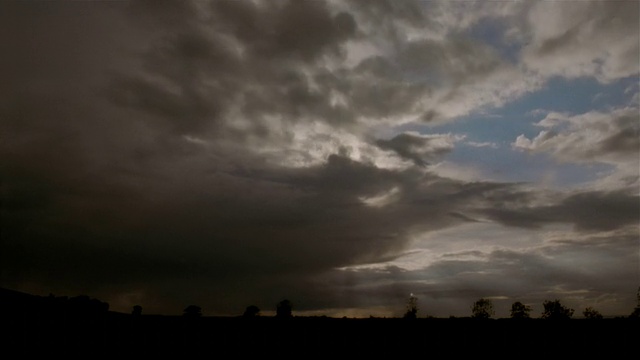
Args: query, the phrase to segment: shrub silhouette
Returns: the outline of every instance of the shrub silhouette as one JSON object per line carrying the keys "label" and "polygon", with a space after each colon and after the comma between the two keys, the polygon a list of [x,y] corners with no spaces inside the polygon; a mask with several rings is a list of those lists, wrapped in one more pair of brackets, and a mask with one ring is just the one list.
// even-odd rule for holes
{"label": "shrub silhouette", "polygon": [[245,310],[243,317],[248,318],[252,318],[256,317],[260,315],[260,310],[257,306],[253,305],[249,305]]}
{"label": "shrub silhouette", "polygon": [[592,307],[588,307],[584,309],[583,314],[585,318],[590,319],[601,319],[603,318],[602,314],[593,308]]}
{"label": "shrub silhouette", "polygon": [[202,316],[201,307],[200,307],[196,305],[188,305],[184,310],[183,316],[190,317],[200,317]]}

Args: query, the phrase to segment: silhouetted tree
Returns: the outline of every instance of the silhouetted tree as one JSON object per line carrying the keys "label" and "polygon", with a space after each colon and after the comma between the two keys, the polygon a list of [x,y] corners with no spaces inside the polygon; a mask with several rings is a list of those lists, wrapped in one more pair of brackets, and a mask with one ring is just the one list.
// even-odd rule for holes
{"label": "silhouetted tree", "polygon": [[142,313],[142,306],[138,305],[134,305],[136,306],[133,306],[132,313],[133,316],[140,316]]}
{"label": "silhouetted tree", "polygon": [[636,319],[640,319],[640,288],[639,286],[637,293],[637,304],[632,313],[630,314],[629,318]]}
{"label": "silhouetted tree", "polygon": [[584,317],[588,319],[602,319],[603,317],[600,312],[591,307],[587,307],[583,312]]}
{"label": "silhouetted tree", "polygon": [[412,294],[411,293],[407,303],[407,310],[403,317],[406,319],[416,319],[418,310],[417,301],[419,299]]}
{"label": "silhouetted tree", "polygon": [[531,318],[529,314],[531,310],[530,306],[525,305],[518,301],[519,302],[514,302],[511,307],[511,318],[516,319],[526,319]]}
{"label": "silhouetted tree", "polygon": [[249,305],[245,310],[243,317],[248,318],[252,318],[256,317],[260,315],[260,310],[257,306],[253,305]]}
{"label": "silhouetted tree", "polygon": [[292,317],[292,308],[293,308],[292,304],[289,300],[285,299],[284,299],[277,304],[276,313],[276,317],[281,318],[288,318]]}
{"label": "silhouetted tree", "polygon": [[200,317],[202,316],[201,307],[194,305],[188,305],[184,310],[184,311],[183,315],[187,317]]}
{"label": "silhouetted tree", "polygon": [[545,300],[543,304],[544,310],[540,318],[546,319],[557,320],[570,319],[574,313],[573,309],[564,306],[559,302],[561,301],[557,299],[553,301]]}
{"label": "silhouetted tree", "polygon": [[493,305],[491,300],[482,298],[473,303],[472,309],[472,318],[481,319],[487,319],[494,315]]}

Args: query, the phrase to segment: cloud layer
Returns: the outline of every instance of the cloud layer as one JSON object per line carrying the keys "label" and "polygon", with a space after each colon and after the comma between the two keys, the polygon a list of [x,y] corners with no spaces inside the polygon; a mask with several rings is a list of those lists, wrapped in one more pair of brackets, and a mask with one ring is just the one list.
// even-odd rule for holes
{"label": "cloud layer", "polygon": [[[536,125],[544,130],[512,140],[514,149],[546,154],[569,163],[604,162],[616,168],[589,189],[551,190],[526,184],[452,178],[439,173],[439,165],[466,139],[464,134],[423,131],[425,126],[455,122],[461,117],[498,108],[540,89],[552,77],[592,77],[603,83],[638,74],[637,27],[637,2],[514,3],[499,9],[492,3],[444,2],[223,1],[192,2],[4,3],[0,12],[1,41],[11,47],[1,65],[10,71],[0,86],[2,137],[2,285],[38,293],[92,293],[122,312],[139,302],[150,312],[177,313],[188,303],[198,303],[208,314],[239,314],[252,303],[268,311],[285,296],[306,311],[357,311],[403,308],[405,294],[418,283],[429,284],[410,291],[431,297],[441,316],[480,296],[525,296],[538,300],[556,290],[588,290],[584,298],[621,297],[617,311],[630,303],[620,289],[634,285],[633,274],[615,266],[604,275],[553,267],[582,259],[586,265],[603,247],[612,254],[628,253],[638,229],[638,104],[580,114],[550,113]],[[568,226],[561,240],[544,238],[544,245],[516,251],[509,241],[475,253],[472,244],[461,244],[409,271],[405,259],[432,233],[488,223],[507,232]],[[621,276],[620,285],[602,289],[601,277]],[[476,36],[489,22],[497,24],[496,36]],[[499,151],[494,142],[468,141],[466,145]],[[515,273],[507,290],[493,279]],[[384,271],[357,268],[367,264],[383,264]],[[542,281],[566,271],[558,281]],[[550,253],[556,250],[563,254],[557,262]],[[599,266],[607,261],[599,258],[592,261]]]}

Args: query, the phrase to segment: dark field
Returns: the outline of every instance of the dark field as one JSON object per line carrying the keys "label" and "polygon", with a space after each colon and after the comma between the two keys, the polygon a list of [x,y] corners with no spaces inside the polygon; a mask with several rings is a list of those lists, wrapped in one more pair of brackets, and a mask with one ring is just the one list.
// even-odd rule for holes
{"label": "dark field", "polygon": [[77,355],[91,357],[102,355],[129,355],[146,356],[182,355],[237,357],[270,355],[305,358],[352,356],[418,356],[425,359],[430,356],[491,355],[514,358],[549,357],[560,355],[581,356],[600,356],[610,359],[634,356],[640,344],[640,320],[628,318],[617,318],[596,320],[576,319],[561,321],[535,319],[523,320],[504,319],[484,320],[465,318],[420,318],[411,320],[394,318],[347,319],[320,317],[294,317],[286,319],[271,317],[196,317],[123,314],[109,311],[96,300],[70,307],[67,300],[64,307],[56,298],[39,297],[2,290],[1,304],[2,348],[5,353]]}

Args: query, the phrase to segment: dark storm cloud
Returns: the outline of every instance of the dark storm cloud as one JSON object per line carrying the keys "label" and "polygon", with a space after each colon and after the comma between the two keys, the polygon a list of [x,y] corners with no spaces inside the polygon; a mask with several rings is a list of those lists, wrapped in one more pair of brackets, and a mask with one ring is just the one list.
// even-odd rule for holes
{"label": "dark storm cloud", "polygon": [[444,154],[451,151],[454,145],[454,139],[450,136],[445,135],[437,136],[431,136],[427,137],[409,133],[402,133],[388,140],[379,139],[375,142],[380,148],[393,151],[402,157],[412,161],[417,165],[423,165],[427,164],[429,160],[440,157]]}
{"label": "dark storm cloud", "polygon": [[[164,132],[156,139],[157,130],[126,121],[99,122],[105,118],[100,106],[105,104],[89,97],[94,102],[81,107],[71,101],[47,102],[31,97],[38,107],[16,105],[4,114],[12,118],[19,116],[22,121],[9,128],[15,136],[6,144],[3,219],[3,283],[17,286],[22,283],[42,283],[57,292],[95,291],[106,294],[113,289],[136,289],[144,292],[144,300],[151,302],[158,298],[175,299],[175,305],[194,297],[191,292],[210,293],[207,303],[222,311],[234,311],[233,304],[218,302],[216,295],[225,291],[238,294],[237,301],[263,297],[273,302],[290,291],[313,304],[313,274],[353,263],[379,261],[403,250],[408,230],[443,226],[460,221],[447,215],[474,194],[463,184],[410,170],[402,171],[385,170],[338,155],[331,156],[325,164],[303,169],[287,169],[266,165],[253,155],[236,149],[216,148],[213,154],[178,138],[171,141]],[[401,188],[403,195],[395,205],[381,210],[365,206],[358,198],[377,194],[395,186]],[[128,111],[108,108],[106,113],[115,117],[132,116]],[[153,311],[171,311],[170,305],[158,306]],[[457,202],[446,198],[451,194],[460,197]],[[434,185],[424,187],[423,182],[434,180]],[[251,290],[238,289],[238,282]]]}
{"label": "dark storm cloud", "polygon": [[[5,253],[12,257],[3,259],[3,282],[10,284],[45,282],[49,286],[67,291],[83,288],[99,291],[116,286],[148,289],[148,296],[161,295],[151,284],[176,284],[177,289],[192,283],[194,292],[204,285],[212,292],[236,291],[237,281],[254,290],[243,290],[253,297],[263,296],[273,300],[285,291],[314,292],[309,279],[332,268],[362,262],[375,262],[403,252],[408,232],[446,226],[461,221],[447,214],[469,200],[471,193],[454,201],[447,197],[458,192],[461,185],[444,179],[432,187],[415,188],[424,182],[416,174],[387,171],[335,156],[324,165],[288,174],[274,169],[253,172],[250,177],[221,173],[207,175],[188,167],[178,174],[155,171],[152,180],[133,176],[139,186],[99,178],[85,177],[77,181],[61,178],[58,185],[42,179],[45,185],[31,202],[21,195],[36,189],[32,183],[44,174],[15,175],[25,188],[21,191],[12,190],[8,200],[17,204],[4,208]],[[371,208],[359,201],[358,197],[376,193],[390,185],[400,186],[406,195],[388,208]],[[206,299],[221,311],[231,311],[231,305]],[[163,290],[173,298],[185,298],[174,290]]]}
{"label": "dark storm cloud", "polygon": [[355,34],[357,26],[351,14],[343,12],[332,15],[325,1],[281,1],[269,4],[263,4],[257,5],[251,2],[223,1],[213,1],[211,5],[213,18],[217,29],[230,31],[250,52],[249,56],[272,58],[286,57],[287,61],[293,59],[305,61],[313,61],[322,56],[333,53],[340,53],[339,44]]}
{"label": "dark storm cloud", "polygon": [[[354,14],[330,9],[323,1],[299,2],[280,1],[270,4],[229,1],[212,1],[165,12],[149,4],[133,5],[135,15],[151,21],[141,21],[142,32],[152,32],[183,12],[192,22],[173,20],[151,37],[155,40],[140,51],[144,53],[143,67],[126,72],[112,84],[110,91],[114,102],[173,119],[168,126],[182,133],[210,131],[220,136],[245,137],[249,134],[264,137],[273,135],[274,129],[264,125],[266,116],[279,118],[285,122],[324,121],[336,126],[355,126],[358,118],[363,117],[370,121],[386,121],[407,115],[420,116],[426,121],[445,119],[437,109],[425,108],[436,84],[452,87],[444,96],[450,102],[461,96],[459,87],[474,83],[500,69],[501,62],[490,48],[470,42],[458,36],[442,41],[409,41],[384,35],[403,45],[387,54],[367,56],[356,63],[354,71],[341,66],[347,55],[347,41],[361,41],[364,35],[359,29],[357,21],[370,22],[374,16],[360,6],[346,7],[360,13]],[[385,19],[403,18],[410,14],[417,18],[408,22],[413,25],[423,17],[419,5],[408,2],[402,5],[382,2],[371,9],[384,9]],[[229,124],[236,121],[238,116],[248,123],[241,132]],[[400,30],[402,21],[387,23],[388,28]],[[367,31],[375,31],[375,24],[367,24]]]}
{"label": "dark storm cloud", "polygon": [[[312,89],[311,81],[324,74],[321,63],[325,58],[342,57],[342,43],[354,35],[357,25],[349,13],[331,14],[323,1],[299,2],[280,1],[269,5],[232,1],[215,1],[193,5],[184,10],[193,21],[175,21],[166,28],[160,28],[157,41],[143,51],[143,68],[124,72],[111,85],[109,91],[111,99],[117,104],[129,106],[169,120],[168,127],[182,134],[206,133],[210,135],[241,136],[232,128],[219,129],[235,121],[234,117],[241,116],[250,123],[249,130],[262,137],[274,130],[263,125],[264,116],[283,117],[284,121],[301,121],[308,117],[351,122],[351,112],[331,106],[328,96],[330,88]],[[165,12],[151,4],[134,4],[134,15],[159,20]],[[141,22],[144,32],[158,26],[155,21]],[[143,10],[146,5],[150,7],[150,15]]]}
{"label": "dark storm cloud", "polygon": [[624,192],[586,192],[573,195],[567,198],[558,206],[556,211],[567,214],[568,220],[574,223],[579,230],[614,230],[628,225],[632,225],[636,223],[640,217],[640,199],[637,195]]}

